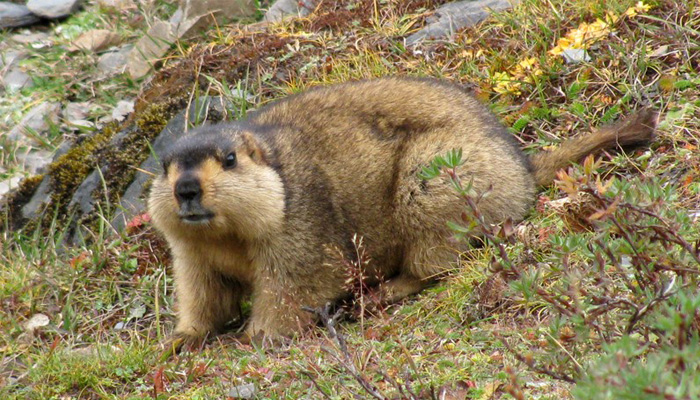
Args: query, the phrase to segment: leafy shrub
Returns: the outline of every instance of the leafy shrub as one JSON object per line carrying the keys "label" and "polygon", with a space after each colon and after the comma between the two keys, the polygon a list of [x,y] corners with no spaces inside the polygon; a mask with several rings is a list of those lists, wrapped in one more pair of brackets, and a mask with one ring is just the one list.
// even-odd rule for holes
{"label": "leafy shrub", "polygon": [[[538,240],[528,240],[526,224],[514,229],[510,220],[496,227],[486,225],[478,210],[476,195],[457,174],[456,167],[462,163],[461,152],[453,151],[443,157],[439,157],[421,173],[426,180],[446,175],[470,210],[462,216],[462,222],[450,224],[458,235],[467,237],[478,229],[487,244],[496,247],[491,264],[492,273],[510,284],[503,300],[522,305],[530,312],[544,313],[546,323],[533,338],[501,339],[503,344],[515,354],[516,358],[534,370],[565,381],[579,383],[573,394],[581,398],[639,399],[644,398],[698,398],[700,381],[697,372],[700,360],[699,319],[700,293],[699,289],[700,239],[690,217],[678,204],[675,188],[656,179],[602,179],[597,171],[600,165],[590,156],[581,168],[559,173],[557,185],[567,196],[547,203],[559,216],[559,223],[552,231],[541,234]],[[523,254],[534,258],[535,262],[525,262]],[[517,236],[523,239],[516,245]]]}

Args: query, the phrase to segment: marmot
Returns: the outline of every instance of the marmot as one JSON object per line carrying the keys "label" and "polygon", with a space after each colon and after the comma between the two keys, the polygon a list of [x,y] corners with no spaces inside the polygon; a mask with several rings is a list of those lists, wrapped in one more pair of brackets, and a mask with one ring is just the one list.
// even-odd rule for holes
{"label": "marmot", "polygon": [[353,253],[352,237],[360,234],[371,257],[367,275],[389,279],[380,285],[385,301],[391,302],[417,292],[457,260],[458,249],[448,241],[452,234],[446,223],[458,219],[466,206],[445,179],[422,180],[418,173],[437,156],[461,147],[465,161],[458,171],[477,193],[490,192],[478,206],[487,223],[524,219],[534,202],[537,187],[551,183],[557,170],[601,149],[647,142],[652,136],[656,118],[654,112],[642,111],[620,123],[565,142],[555,151],[541,152],[528,158],[492,113],[459,86],[433,79],[385,78],[320,87],[270,103],[241,121],[197,128],[179,137],[163,160],[164,171],[153,183],[148,204],[154,226],[165,235],[174,256],[174,275],[180,314],[175,333],[189,340],[220,331],[228,321],[241,317],[239,301],[251,294],[252,310],[245,332],[251,336],[260,333],[272,337],[292,335],[315,321],[302,306],[317,307],[347,296],[347,271],[329,259],[329,247]]}

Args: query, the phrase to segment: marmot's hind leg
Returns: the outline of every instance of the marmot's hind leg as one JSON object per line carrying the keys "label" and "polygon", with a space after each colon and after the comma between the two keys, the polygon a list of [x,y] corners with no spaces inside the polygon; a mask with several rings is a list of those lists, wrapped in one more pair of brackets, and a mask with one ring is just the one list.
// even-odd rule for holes
{"label": "marmot's hind leg", "polygon": [[435,245],[443,241],[434,238],[434,240],[413,242],[407,245],[404,255],[403,264],[398,275],[384,283],[380,286],[381,300],[386,304],[397,302],[410,295],[417,293],[458,266],[459,258],[459,251],[444,244]]}

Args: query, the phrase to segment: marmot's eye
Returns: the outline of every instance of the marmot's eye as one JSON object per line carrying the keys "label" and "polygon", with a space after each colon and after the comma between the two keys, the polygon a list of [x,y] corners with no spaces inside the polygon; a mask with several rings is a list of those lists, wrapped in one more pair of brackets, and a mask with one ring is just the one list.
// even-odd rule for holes
{"label": "marmot's eye", "polygon": [[225,169],[229,169],[234,168],[237,164],[236,152],[231,152],[226,156],[223,164]]}

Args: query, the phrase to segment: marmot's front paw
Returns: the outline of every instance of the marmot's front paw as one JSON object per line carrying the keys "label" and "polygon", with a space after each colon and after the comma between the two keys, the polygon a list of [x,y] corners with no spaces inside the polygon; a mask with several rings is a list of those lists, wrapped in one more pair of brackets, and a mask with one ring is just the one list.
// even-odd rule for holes
{"label": "marmot's front paw", "polygon": [[167,359],[183,350],[190,351],[198,350],[204,347],[207,336],[197,336],[191,335],[181,332],[176,332],[160,343],[161,350],[163,351],[161,358],[163,360]]}

